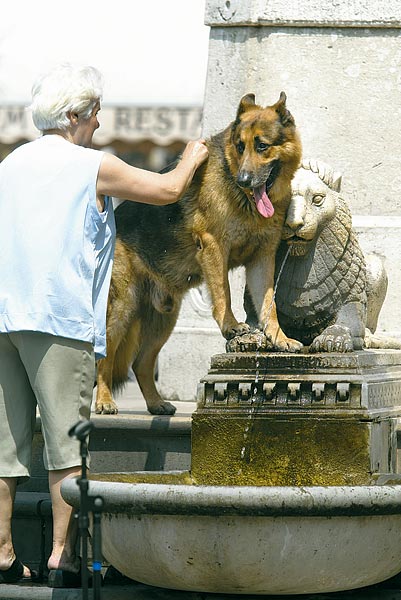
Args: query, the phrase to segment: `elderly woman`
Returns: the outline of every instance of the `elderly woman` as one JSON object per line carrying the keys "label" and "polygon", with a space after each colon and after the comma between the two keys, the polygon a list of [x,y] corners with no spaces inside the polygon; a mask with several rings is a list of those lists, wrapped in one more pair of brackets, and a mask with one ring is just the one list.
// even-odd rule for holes
{"label": "elderly woman", "polygon": [[94,132],[99,127],[98,116],[102,94],[102,77],[93,67],[77,68],[64,64],[40,78],[33,86],[31,106],[35,125],[43,133],[41,137],[16,149],[0,165],[0,228],[1,250],[0,273],[0,581],[11,583],[35,576],[15,555],[11,534],[11,519],[17,482],[29,478],[32,440],[37,404],[40,412],[45,445],[44,460],[48,472],[53,511],[53,548],[48,560],[49,584],[55,587],[80,586],[79,561],[75,554],[76,532],[71,509],[63,500],[60,490],[63,479],[80,474],[79,444],[68,436],[68,429],[80,419],[89,418],[96,358],[106,356],[106,306],[112,266],[115,231],[111,197],[160,205],[177,202],[188,187],[197,168],[206,160],[208,153],[203,139],[188,143],[176,168],[171,172],[159,174],[132,167],[112,155],[90,148]]}

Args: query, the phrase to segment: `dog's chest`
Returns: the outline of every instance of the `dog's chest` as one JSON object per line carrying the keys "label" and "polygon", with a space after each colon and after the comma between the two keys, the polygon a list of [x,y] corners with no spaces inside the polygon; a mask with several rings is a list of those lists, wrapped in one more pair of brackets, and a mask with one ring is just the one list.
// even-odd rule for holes
{"label": "dog's chest", "polygon": [[233,223],[228,227],[226,232],[229,260],[230,266],[236,266],[245,264],[261,251],[266,251],[276,236],[274,230],[268,229],[258,229],[254,227],[246,227],[243,221],[237,223]]}

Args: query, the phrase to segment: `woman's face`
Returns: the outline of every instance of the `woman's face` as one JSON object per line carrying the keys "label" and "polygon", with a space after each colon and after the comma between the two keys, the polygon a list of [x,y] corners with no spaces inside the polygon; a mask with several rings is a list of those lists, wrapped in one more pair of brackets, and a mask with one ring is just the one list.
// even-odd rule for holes
{"label": "woman's face", "polygon": [[91,116],[87,119],[80,117],[78,120],[74,137],[74,142],[78,145],[86,147],[91,147],[92,143],[93,134],[100,126],[97,116],[100,109],[100,102],[97,102],[92,111]]}

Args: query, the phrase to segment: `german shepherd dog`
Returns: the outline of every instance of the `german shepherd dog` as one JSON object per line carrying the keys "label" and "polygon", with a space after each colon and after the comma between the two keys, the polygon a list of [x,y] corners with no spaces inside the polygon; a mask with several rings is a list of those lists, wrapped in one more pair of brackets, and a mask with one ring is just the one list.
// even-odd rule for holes
{"label": "german shepherd dog", "polygon": [[287,208],[291,198],[291,180],[301,160],[301,145],[293,117],[286,107],[286,94],[282,92],[277,103],[264,108],[256,104],[254,94],[248,94],[241,99],[235,121],[224,130],[208,140],[209,159],[198,170],[188,190],[178,203],[162,206],[125,202],[116,209],[117,237],[107,313],[107,357],[98,362],[96,413],[117,413],[117,407],[112,398],[112,391],[124,385],[131,364],[150,414],[174,414],[176,407],[162,399],[155,386],[154,373],[156,357],[174,329],[184,294],[191,288],[205,281],[210,291],[213,316],[225,338],[229,339],[250,332],[249,325],[237,321],[232,311],[228,274],[229,270],[242,265],[246,267],[246,280],[264,333],[278,351],[298,351],[301,346],[300,342],[286,337],[278,323],[273,297],[275,254],[280,241]]}

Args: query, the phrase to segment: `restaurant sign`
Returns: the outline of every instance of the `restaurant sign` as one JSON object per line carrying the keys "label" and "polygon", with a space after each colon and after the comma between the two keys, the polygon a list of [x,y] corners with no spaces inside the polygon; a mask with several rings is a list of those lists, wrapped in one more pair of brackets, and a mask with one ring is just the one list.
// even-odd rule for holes
{"label": "restaurant sign", "polygon": [[[198,106],[194,107],[126,106],[109,106],[105,105],[99,114],[100,128],[95,132],[94,141],[97,145],[104,145],[110,143],[114,140],[121,140],[129,142],[138,142],[144,140],[150,140],[159,145],[165,145],[175,141],[186,141],[199,137],[201,133],[202,108]],[[17,105],[0,106],[0,143],[6,144],[25,139],[29,140],[37,138],[39,133],[33,125],[30,113],[25,107]]]}

